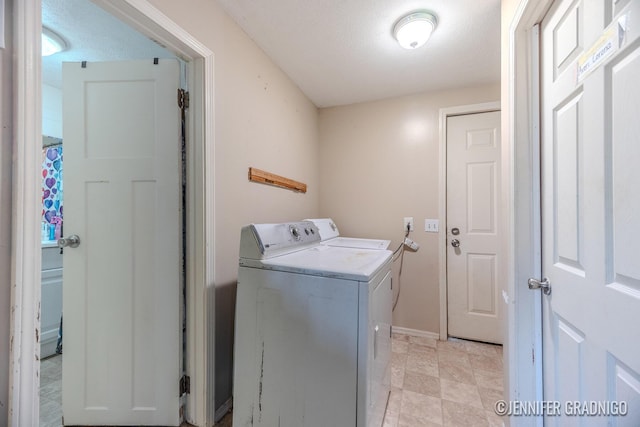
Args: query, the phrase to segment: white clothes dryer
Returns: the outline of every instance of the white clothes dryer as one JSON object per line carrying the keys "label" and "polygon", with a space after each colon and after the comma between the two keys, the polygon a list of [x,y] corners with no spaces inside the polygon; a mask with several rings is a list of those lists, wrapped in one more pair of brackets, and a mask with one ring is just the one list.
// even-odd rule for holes
{"label": "white clothes dryer", "polygon": [[243,227],[241,234],[236,310],[233,427],[318,427],[331,426],[378,427],[382,425],[390,388],[391,326],[391,251],[347,248],[321,245],[318,229],[311,221],[280,224],[254,224]]}
{"label": "white clothes dryer", "polygon": [[349,247],[354,248],[387,250],[390,244],[390,240],[358,238],[346,237],[341,237],[337,226],[331,218],[320,218],[316,219],[307,219],[304,221],[312,221],[318,228],[321,239],[321,244],[332,246]]}

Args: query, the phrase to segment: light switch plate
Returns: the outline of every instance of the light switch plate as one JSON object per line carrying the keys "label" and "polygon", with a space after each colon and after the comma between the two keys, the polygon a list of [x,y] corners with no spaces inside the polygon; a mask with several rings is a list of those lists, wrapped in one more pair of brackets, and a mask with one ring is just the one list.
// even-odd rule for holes
{"label": "light switch plate", "polygon": [[425,232],[439,232],[439,220],[437,219],[425,219]]}

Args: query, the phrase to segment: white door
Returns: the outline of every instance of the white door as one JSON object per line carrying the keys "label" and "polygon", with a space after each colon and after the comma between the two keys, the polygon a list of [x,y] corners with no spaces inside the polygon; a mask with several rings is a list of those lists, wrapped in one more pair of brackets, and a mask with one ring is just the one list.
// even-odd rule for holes
{"label": "white door", "polygon": [[64,248],[63,414],[66,425],[179,425],[179,381],[181,370],[181,323],[179,318],[181,233],[180,210],[180,114],[176,99],[179,85],[179,66],[177,60],[160,60],[157,66],[151,60],[109,63],[65,63],[63,67],[63,115],[65,162],[65,195],[64,234],[80,236],[80,246]]}
{"label": "white door", "polygon": [[456,337],[495,343],[502,343],[501,311],[498,303],[500,284],[497,274],[499,239],[498,211],[500,188],[499,174],[500,168],[500,111],[447,117],[447,271],[448,335]]}
{"label": "white door", "polygon": [[[543,276],[549,279],[552,293],[543,296],[543,359],[545,400],[559,401],[561,413],[572,415],[576,410],[574,402],[588,402],[587,415],[615,412],[618,402],[627,402],[627,416],[550,416],[545,424],[558,426],[593,425],[640,426],[640,231],[640,37],[640,1],[593,1],[559,0],[554,4],[542,23],[542,224]],[[591,402],[604,403],[604,408],[593,407]]]}

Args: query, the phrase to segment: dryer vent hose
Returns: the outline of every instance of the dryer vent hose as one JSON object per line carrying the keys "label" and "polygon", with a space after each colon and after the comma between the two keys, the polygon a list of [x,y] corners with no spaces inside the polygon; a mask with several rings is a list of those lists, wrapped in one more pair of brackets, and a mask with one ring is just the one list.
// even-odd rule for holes
{"label": "dryer vent hose", "polygon": [[394,262],[400,259],[399,273],[398,278],[398,290],[393,304],[392,311],[395,311],[396,307],[398,303],[401,291],[401,279],[403,264],[404,253],[406,245],[412,249],[412,250],[417,251],[419,247],[417,244],[410,239],[408,237],[410,233],[410,226],[411,225],[407,224],[407,228],[405,233],[404,238],[398,247],[393,253],[393,262]]}

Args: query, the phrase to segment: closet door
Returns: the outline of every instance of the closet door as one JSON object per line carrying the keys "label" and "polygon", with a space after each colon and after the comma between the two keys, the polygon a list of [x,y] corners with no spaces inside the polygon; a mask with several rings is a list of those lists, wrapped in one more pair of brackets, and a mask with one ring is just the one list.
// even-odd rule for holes
{"label": "closet door", "polygon": [[179,66],[177,60],[160,60],[156,66],[151,59],[147,61],[107,63],[65,63],[63,70],[63,114],[65,157],[65,196],[64,231],[67,239],[77,234],[80,245],[64,248],[64,275],[63,308],[64,313],[63,410],[65,425],[180,425],[179,381],[181,372],[180,269],[181,242],[180,199],[180,112],[176,99],[179,82]]}

